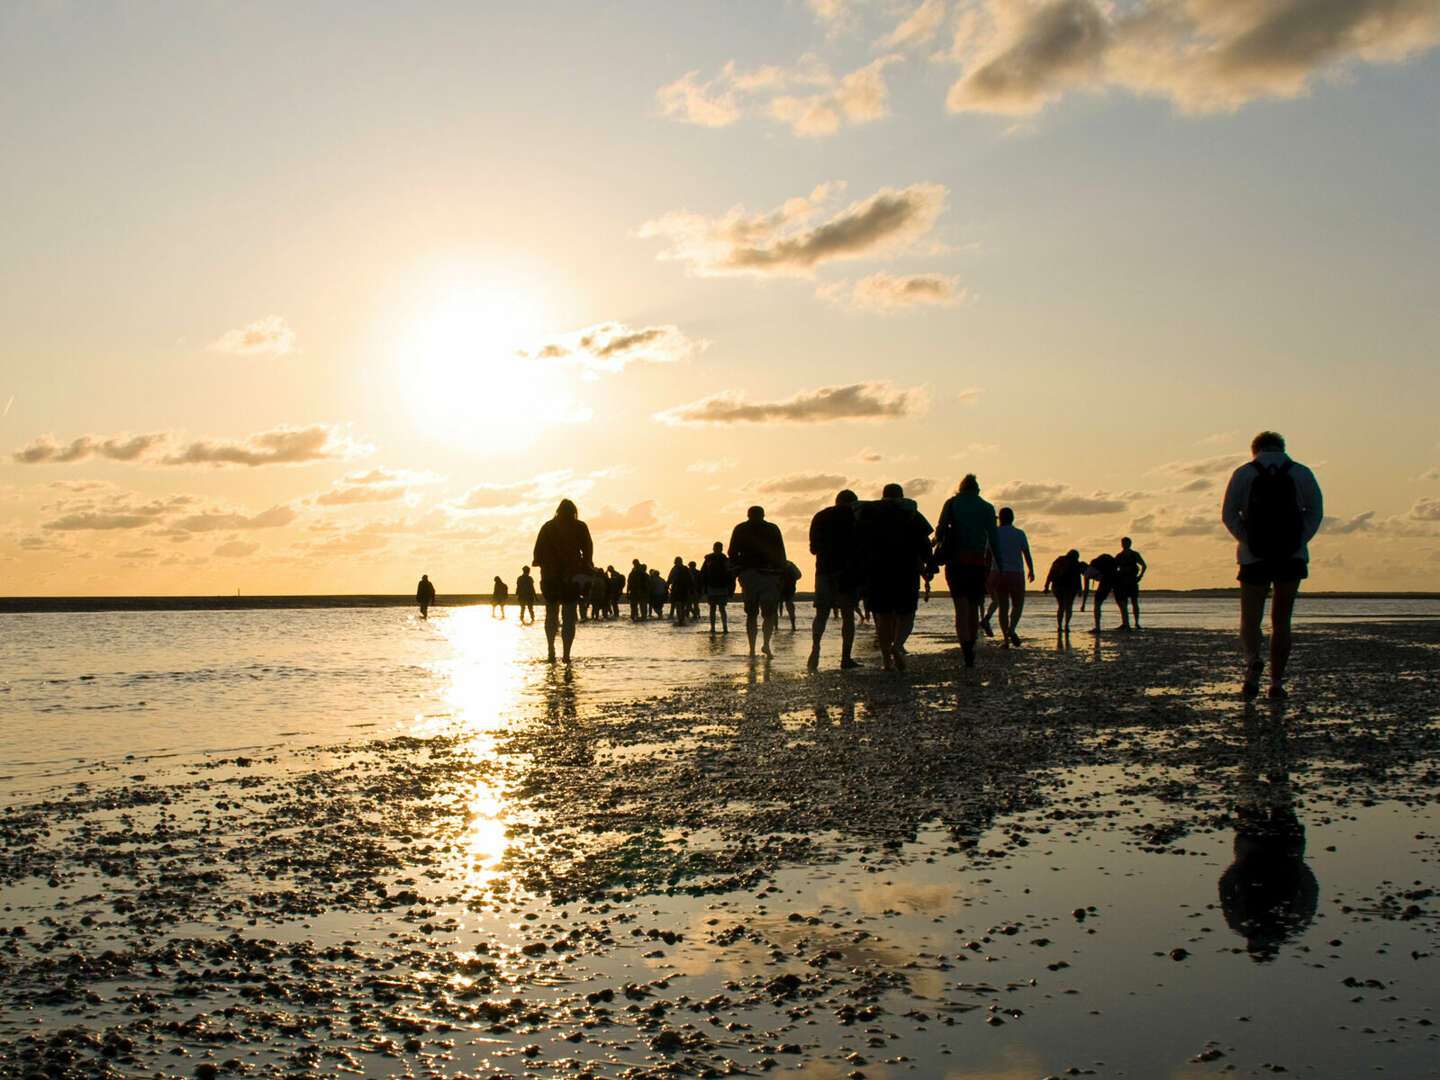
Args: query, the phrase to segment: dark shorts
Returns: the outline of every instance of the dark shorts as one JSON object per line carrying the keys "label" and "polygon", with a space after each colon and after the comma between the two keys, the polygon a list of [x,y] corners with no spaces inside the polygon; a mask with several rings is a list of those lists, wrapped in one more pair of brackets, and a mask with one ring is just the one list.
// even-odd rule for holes
{"label": "dark shorts", "polygon": [[1237,578],[1242,584],[1267,586],[1277,583],[1295,583],[1308,577],[1308,564],[1306,560],[1297,558],[1264,559],[1258,562],[1240,564]]}
{"label": "dark shorts", "polygon": [[1123,602],[1138,598],[1138,582],[1117,579],[1114,584],[1113,591],[1117,600]]}
{"label": "dark shorts", "polygon": [[775,611],[781,599],[781,588],[780,573],[755,569],[746,569],[737,574],[742,592],[743,608],[746,614],[753,614],[762,610]]}
{"label": "dark shorts", "polygon": [[945,577],[948,588],[953,597],[965,598],[975,605],[983,603],[986,590],[987,568],[978,564],[950,563],[945,566]]}
{"label": "dark shorts", "polygon": [[839,575],[817,572],[814,587],[814,605],[818,610],[829,611],[836,608],[847,609],[854,609],[858,602],[859,591],[858,586]]}
{"label": "dark shorts", "polygon": [[993,596],[997,598],[1003,594],[1015,599],[1023,597],[1026,590],[1026,582],[1024,573],[1020,571],[1008,571],[992,570],[987,579],[987,591]]}
{"label": "dark shorts", "polygon": [[867,579],[865,586],[868,608],[873,614],[898,615],[914,613],[918,605],[919,584],[917,571],[873,576]]}
{"label": "dark shorts", "polygon": [[575,603],[588,593],[589,577],[583,575],[576,578],[568,579],[541,578],[541,592],[546,604],[567,603]]}

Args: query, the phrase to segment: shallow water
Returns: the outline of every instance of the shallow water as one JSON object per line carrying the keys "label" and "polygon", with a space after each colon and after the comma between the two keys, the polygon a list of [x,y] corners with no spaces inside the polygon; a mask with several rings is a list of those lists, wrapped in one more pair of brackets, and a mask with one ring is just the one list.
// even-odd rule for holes
{"label": "shallow water", "polygon": [[[315,1075],[723,1075],[732,1069],[798,1078],[936,1076],[965,1080],[1073,1075],[1189,1078],[1221,1074],[1424,1075],[1435,1061],[1440,908],[1435,603],[1323,600],[1304,607],[1295,676],[1312,690],[1278,713],[1234,703],[1228,601],[1155,601],[1142,634],[1045,636],[1052,608],[1037,597],[1024,650],[984,649],[973,680],[957,675],[946,602],[922,607],[906,676],[881,673],[865,646],[861,671],[840,674],[833,630],[818,675],[804,672],[807,613],[777,636],[773,663],[751,663],[742,635],[624,622],[582,626],[571,670],[542,663],[543,634],[481,607],[438,611],[425,623],[402,609],[11,615],[0,643],[0,802],[9,803],[0,894],[0,982],[11,984],[0,1040],[75,1026],[133,1033],[138,1001],[171,1024],[153,1052],[222,1063],[275,1076],[313,1059]],[[72,975],[113,949],[150,957],[158,941],[228,943],[232,935],[278,943],[268,967],[226,983],[220,962],[159,956],[87,982],[88,1000],[75,1004]],[[316,950],[350,942],[361,958],[306,981]],[[464,971],[493,960],[480,1017],[467,1013]],[[276,1033],[308,1014],[328,1025],[308,1036]],[[264,1003],[269,1011],[246,1027],[224,1010]],[[332,1066],[304,1054],[320,1045],[347,1055]],[[226,1035],[196,1035],[195,1015]]]}

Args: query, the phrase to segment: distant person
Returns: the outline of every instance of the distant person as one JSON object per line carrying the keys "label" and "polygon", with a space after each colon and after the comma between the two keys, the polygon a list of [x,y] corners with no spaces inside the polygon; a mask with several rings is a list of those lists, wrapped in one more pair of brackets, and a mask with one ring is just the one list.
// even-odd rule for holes
{"label": "distant person", "polygon": [[1115,592],[1116,599],[1123,611],[1128,601],[1131,614],[1129,624],[1136,630],[1140,629],[1138,596],[1140,582],[1148,568],[1144,558],[1133,548],[1131,538],[1122,536],[1121,543],[1122,550],[1115,555],[1116,569]]}
{"label": "distant person", "polygon": [[607,617],[608,611],[607,601],[608,585],[608,579],[604,571],[597,567],[591,571],[588,593],[588,600],[591,620],[602,620]]}
{"label": "distant person", "polygon": [[617,620],[620,616],[620,598],[625,589],[626,579],[613,565],[607,565],[606,570],[607,583],[606,598],[609,618]]}
{"label": "distant person", "polygon": [[498,618],[505,618],[505,605],[507,601],[509,590],[507,585],[498,575],[493,578],[492,597],[492,618],[497,616],[498,611]]}
{"label": "distant person", "polygon": [[1075,599],[1082,591],[1085,564],[1081,562],[1078,550],[1072,549],[1065,554],[1056,558],[1051,566],[1044,583],[1044,591],[1053,592],[1057,605],[1057,633],[1069,634],[1071,618]]}
{"label": "distant person", "polygon": [[763,631],[763,655],[768,658],[772,656],[770,644],[778,619],[778,609],[781,593],[781,579],[787,560],[783,538],[777,525],[764,520],[764,508],[757,505],[748,508],[746,520],[734,526],[727,551],[728,558],[736,570],[742,593],[750,655],[756,654],[757,616],[761,619]]}
{"label": "distant person", "polygon": [[423,574],[417,585],[416,597],[422,619],[428,619],[428,609],[434,603],[436,594],[433,584],[429,581],[428,574]]}
{"label": "distant person", "polygon": [[662,578],[658,569],[650,569],[647,583],[649,592],[650,606],[650,613],[656,618],[663,618],[667,592],[666,578]]}
{"label": "distant person", "polygon": [[1261,624],[1269,589],[1274,588],[1271,622],[1269,697],[1285,698],[1284,674],[1291,648],[1291,619],[1300,581],[1308,576],[1308,543],[1319,530],[1323,517],[1323,496],[1312,471],[1286,455],[1284,437],[1273,431],[1261,431],[1251,443],[1253,460],[1232,473],[1222,503],[1222,521],[1237,541],[1241,603],[1240,636],[1245,665],[1242,693],[1247,699],[1257,696],[1265,662],[1261,659]]}
{"label": "distant person", "polygon": [[821,642],[831,613],[838,613],[841,623],[841,669],[852,669],[860,665],[852,656],[859,588],[859,557],[856,535],[856,515],[858,498],[852,490],[844,489],[837,494],[833,505],[820,511],[812,518],[809,535],[809,549],[815,556],[814,601],[815,614],[812,624],[812,648],[807,661],[809,670],[818,670]]}
{"label": "distant person", "polygon": [[904,670],[906,652],[904,646],[913,625],[918,603],[921,578],[929,563],[931,526],[912,501],[905,498],[901,484],[891,483],[884,487],[881,500],[861,505],[857,518],[856,536],[860,568],[869,602],[884,670]]}
{"label": "distant person", "polygon": [[527,623],[533,624],[535,620],[535,609],[536,589],[530,566],[523,566],[515,588],[515,593],[519,609],[519,616],[522,624]]}
{"label": "distant person", "polygon": [[626,589],[631,621],[643,621],[648,618],[649,598],[649,577],[646,567],[637,558],[632,560],[632,569],[628,575]]}
{"label": "distant person", "polygon": [[735,590],[736,579],[724,551],[724,545],[716,540],[710,553],[706,555],[699,569],[701,587],[708,606],[711,633],[715,632],[717,609],[720,619],[722,633],[728,633],[728,623],[726,607]]}
{"label": "distant person", "polygon": [[1016,630],[1024,608],[1027,576],[1030,582],[1034,581],[1033,560],[1025,532],[1014,525],[1014,510],[1008,506],[999,510],[997,534],[999,545],[995,553],[994,566],[988,578],[990,592],[997,602],[1002,639],[1002,647],[1019,646],[1021,641]]}
{"label": "distant person", "polygon": [[691,578],[691,618],[698,621],[701,614],[700,609],[701,585],[699,569],[695,560],[690,560],[687,565]]}
{"label": "distant person", "polygon": [[[1089,596],[1091,583],[1095,585],[1092,613],[1094,622],[1091,632],[1097,634],[1101,632],[1102,609],[1105,601],[1114,591],[1117,571],[1115,557],[1106,552],[1094,557],[1088,564],[1084,573],[1085,591],[1082,597],[1082,611]],[[1116,600],[1122,620],[1121,629],[1128,630],[1129,626],[1127,610],[1117,595]]]}
{"label": "distant person", "polygon": [[978,480],[972,472],[962,479],[956,493],[943,505],[935,531],[934,551],[936,560],[945,567],[945,576],[955,609],[955,625],[966,667],[973,667],[980,612],[985,596],[987,551],[998,549],[997,520],[993,505],[981,498]]}
{"label": "distant person", "polygon": [[689,570],[682,557],[676,555],[666,583],[671,606],[671,615],[676,626],[683,627],[691,610],[692,592],[694,583]]}
{"label": "distant person", "polygon": [[588,526],[578,518],[577,508],[571,500],[562,498],[553,517],[542,525],[536,539],[532,563],[541,567],[541,591],[546,609],[545,628],[549,663],[556,662],[555,639],[558,631],[561,637],[564,663],[570,662],[577,617],[577,609],[593,563],[593,544]]}
{"label": "distant person", "polygon": [[781,578],[780,588],[781,594],[781,609],[787,612],[792,633],[796,628],[796,620],[795,599],[798,582],[803,573],[793,561],[787,560]]}

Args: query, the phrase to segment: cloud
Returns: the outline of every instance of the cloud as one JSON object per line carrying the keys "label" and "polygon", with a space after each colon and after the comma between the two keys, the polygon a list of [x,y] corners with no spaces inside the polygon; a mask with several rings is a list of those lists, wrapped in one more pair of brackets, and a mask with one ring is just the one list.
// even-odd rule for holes
{"label": "cloud", "polygon": [[1440,468],[1432,468],[1421,474],[1417,479],[1429,481],[1440,480]]}
{"label": "cloud", "polygon": [[944,24],[947,14],[945,0],[925,0],[901,21],[880,43],[883,48],[898,49],[914,48],[928,43]]}
{"label": "cloud", "polygon": [[646,533],[658,530],[660,523],[656,510],[656,501],[646,500],[635,504],[626,510],[620,510],[610,506],[603,506],[599,512],[585,520],[593,535],[608,533]]}
{"label": "cloud", "polygon": [[728,127],[739,121],[747,110],[758,112],[787,126],[798,136],[813,137],[831,134],[845,124],[863,124],[888,115],[888,90],[883,70],[901,57],[886,55],[837,78],[817,57],[806,55],[791,69],[770,66],[742,72],[731,59],[714,78],[703,82],[695,69],[656,91],[656,100],[664,116],[677,121],[710,128]]}
{"label": "cloud", "polygon": [[939,274],[892,275],[880,272],[856,281],[853,286],[843,281],[824,286],[817,290],[817,297],[835,303],[874,311],[897,311],[912,310],[922,306],[954,307],[964,303],[968,295],[956,276]]}
{"label": "cloud", "polygon": [[655,418],[668,424],[801,423],[818,423],[848,420],[890,420],[923,412],[928,405],[928,394],[924,388],[893,389],[888,382],[876,381],[805,391],[785,400],[770,402],[749,402],[740,393],[728,391],[654,414]]}
{"label": "cloud", "polygon": [[257,356],[282,357],[294,351],[295,334],[280,315],[270,315],[241,328],[228,331],[208,346],[210,350],[238,356]]}
{"label": "cloud", "polygon": [[281,527],[289,524],[297,518],[296,512],[288,506],[279,505],[255,515],[249,516],[240,513],[208,512],[187,516],[170,523],[169,529],[176,532],[197,533],[219,531],[246,530]]}
{"label": "cloud", "polygon": [[849,460],[860,464],[876,464],[887,460],[886,455],[872,447],[866,446],[860,450]]}
{"label": "cloud", "polygon": [[196,441],[161,459],[160,463],[166,465],[198,465],[258,467],[272,465],[297,465],[320,461],[347,459],[370,450],[340,435],[335,429],[327,425],[315,424],[304,428],[283,427],[255,434],[239,442],[209,441]]}
{"label": "cloud", "polygon": [[413,486],[438,482],[441,478],[432,473],[378,468],[366,472],[349,474],[334,484],[333,488],[314,497],[313,503],[325,506],[340,506],[395,501],[406,497]]}
{"label": "cloud", "polygon": [[657,257],[687,263],[691,273],[701,276],[813,276],[816,267],[830,261],[868,257],[905,249],[931,230],[945,206],[948,189],[938,184],[918,183],[899,190],[884,188],[817,223],[816,219],[827,202],[844,185],[822,184],[807,196],[792,198],[771,212],[750,216],[739,205],[715,220],[690,212],[673,212],[641,225],[639,236],[660,238],[669,245]]}
{"label": "cloud", "polygon": [[1237,454],[1226,454],[1208,458],[1184,461],[1171,461],[1157,467],[1154,472],[1167,472],[1179,475],[1209,477],[1232,472],[1247,461],[1247,457]]}
{"label": "cloud", "polygon": [[1408,515],[1412,519],[1422,521],[1440,521],[1440,498],[1428,497],[1419,500],[1413,505]]}
{"label": "cloud", "polygon": [[518,355],[525,360],[552,361],[575,364],[588,374],[615,373],[634,363],[665,363],[686,360],[709,346],[710,341],[690,339],[675,325],[665,325],[633,328],[620,323],[603,323],[554,338],[530,351],[520,351]]}
{"label": "cloud", "polygon": [[848,478],[841,474],[811,473],[809,474],[791,474],[760,481],[747,485],[749,489],[759,493],[776,493],[785,494],[816,491],[832,491],[846,486]]}
{"label": "cloud", "polygon": [[1195,493],[1211,489],[1214,485],[1214,481],[1208,477],[1199,476],[1174,488],[1173,492],[1177,494]]}
{"label": "cloud", "polygon": [[101,436],[83,435],[62,446],[49,434],[40,436],[32,443],[13,452],[12,459],[15,463],[24,465],[45,464],[69,464],[95,457],[124,462],[134,462],[170,439],[166,433],[152,433],[134,436],[122,435],[108,438]]}
{"label": "cloud", "polygon": [[63,532],[128,530],[152,525],[192,504],[194,500],[189,496],[179,495],[139,502],[133,493],[118,492],[101,499],[85,499],[70,504],[60,516],[42,524],[43,530]]}
{"label": "cloud", "polygon": [[1238,432],[1234,430],[1229,431],[1213,433],[1197,440],[1197,443],[1203,445],[1233,445],[1238,437]]}
{"label": "cloud", "polygon": [[589,474],[577,475],[571,470],[563,469],[544,473],[528,479],[506,483],[485,482],[474,486],[451,504],[455,511],[525,510],[544,505],[551,511],[561,497],[577,498],[592,489],[599,478],[614,474],[609,470],[598,470]]}
{"label": "cloud", "polygon": [[1002,487],[986,495],[991,502],[1011,504],[1026,513],[1045,513],[1064,516],[1118,513],[1128,509],[1128,501],[1099,491],[1086,495],[1073,492],[1066,485],[1025,482],[1016,482]]}
{"label": "cloud", "polygon": [[974,386],[970,386],[959,391],[956,395],[956,400],[962,403],[971,404],[978,403],[984,392],[982,388]]}
{"label": "cloud", "polygon": [[1356,63],[1400,63],[1431,48],[1440,38],[1440,5],[1428,0],[1146,0],[1118,6],[1099,0],[987,0],[960,22],[953,53],[965,68],[946,98],[950,110],[1023,115],[1033,113],[1074,90],[1101,91],[1111,88],[1167,99],[1186,113],[1228,111],[1261,98],[1294,98],[1306,93],[1317,78],[1337,75]]}
{"label": "cloud", "polygon": [[929,494],[936,488],[936,482],[929,478],[913,478],[903,483],[902,487],[906,496],[913,499]]}
{"label": "cloud", "polygon": [[1131,522],[1128,531],[1136,535],[1155,535],[1169,537],[1220,535],[1224,533],[1217,512],[1178,510],[1168,507],[1162,507],[1158,511],[1139,516]]}
{"label": "cloud", "polygon": [[1375,510],[1364,512],[1351,518],[1343,520],[1328,516],[1323,519],[1322,528],[1327,535],[1341,535],[1372,530],[1372,520],[1375,515]]}
{"label": "cloud", "polygon": [[238,558],[252,555],[260,549],[261,544],[233,540],[220,545],[212,553],[217,556]]}

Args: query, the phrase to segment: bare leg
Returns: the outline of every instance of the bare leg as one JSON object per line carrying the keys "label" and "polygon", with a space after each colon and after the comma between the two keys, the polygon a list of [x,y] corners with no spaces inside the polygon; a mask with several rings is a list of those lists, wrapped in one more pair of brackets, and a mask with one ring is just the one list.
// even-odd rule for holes
{"label": "bare leg", "polygon": [[[752,657],[756,655],[757,622],[758,612],[752,609],[746,611],[746,620],[745,625],[749,646],[749,653]],[[769,637],[768,632],[766,637],[767,645]]]}
{"label": "bare leg", "polygon": [[814,670],[818,668],[821,643],[822,638],[828,622],[829,610],[828,606],[817,606],[812,623],[812,647],[807,662],[807,669]]}
{"label": "bare leg", "polygon": [[1018,644],[1018,636],[1016,632],[1025,604],[1025,594],[1023,590],[1013,596],[1013,604],[1010,619],[1010,631],[1012,639]]}
{"label": "bare leg", "polygon": [[1291,623],[1294,605],[1299,586],[1297,582],[1277,582],[1274,587],[1274,596],[1271,613],[1271,641],[1270,645],[1271,683],[1273,689],[1281,686],[1291,648]]}
{"label": "bare leg", "polygon": [[1011,598],[1008,591],[1001,591],[994,603],[998,605],[1002,644],[1002,648],[1009,648],[1011,641],[1010,615],[1011,611]]}
{"label": "bare leg", "polygon": [[546,600],[545,605],[545,611],[544,630],[547,642],[548,661],[552,663],[556,661],[555,639],[559,630],[560,613],[559,612],[560,604],[556,601]]}
{"label": "bare leg", "polygon": [[855,633],[855,610],[853,606],[847,606],[842,609],[841,617],[842,625],[842,665],[852,661],[852,650]]}
{"label": "bare leg", "polygon": [[1241,602],[1240,637],[1243,655],[1247,664],[1259,658],[1261,642],[1261,627],[1267,595],[1269,591],[1268,586],[1242,583],[1240,587]]}
{"label": "bare leg", "polygon": [[915,611],[900,613],[895,616],[896,622],[894,644],[895,662],[898,668],[904,669],[905,644],[913,628],[915,617]]}
{"label": "bare leg", "polygon": [[772,656],[770,645],[771,639],[778,623],[778,605],[771,605],[763,608],[762,627],[763,640],[762,645],[762,654],[768,658]]}
{"label": "bare leg", "polygon": [[[577,605],[573,602],[566,602],[564,606],[561,632],[562,646],[563,651],[562,658],[565,663],[569,663],[571,658],[571,649],[576,630]],[[553,656],[553,643],[552,645],[552,658]]]}
{"label": "bare leg", "polygon": [[883,668],[889,671],[895,664],[894,641],[896,630],[895,615],[891,613],[872,612],[872,617],[875,629],[878,647],[881,654]]}

